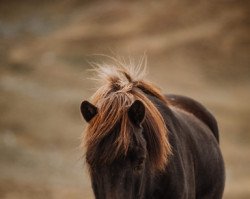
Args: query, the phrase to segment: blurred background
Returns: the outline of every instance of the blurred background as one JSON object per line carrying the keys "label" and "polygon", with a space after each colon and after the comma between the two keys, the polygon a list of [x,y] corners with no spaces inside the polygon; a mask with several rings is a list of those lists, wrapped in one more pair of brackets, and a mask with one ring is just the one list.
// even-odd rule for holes
{"label": "blurred background", "polygon": [[250,2],[246,0],[215,0],[205,1],[198,0],[132,1],[62,0],[54,1],[44,0],[38,1],[0,0],[0,198],[5,199],[93,199],[89,178],[79,149],[80,137],[85,125],[78,110],[82,99],[89,99],[95,89],[93,82],[87,78],[91,76],[86,70],[91,68],[88,62],[95,61],[102,62],[106,58],[92,54],[118,55],[137,59],[146,52],[148,59],[149,79],[162,88],[165,93],[175,93],[189,96],[203,103],[218,119],[221,136],[221,148],[225,159],[227,176],[224,199],[250,199],[250,56]]}

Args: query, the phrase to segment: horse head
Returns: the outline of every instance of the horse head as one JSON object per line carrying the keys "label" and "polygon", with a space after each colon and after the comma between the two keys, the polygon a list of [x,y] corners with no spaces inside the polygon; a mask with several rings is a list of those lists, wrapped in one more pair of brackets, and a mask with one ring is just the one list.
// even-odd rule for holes
{"label": "horse head", "polygon": [[[130,128],[129,137],[130,141],[126,153],[122,153],[121,149],[117,149],[119,136],[122,126],[121,120],[119,120],[101,140],[86,153],[86,158],[92,182],[92,185],[96,198],[129,199],[136,198],[140,199],[145,191],[144,189],[147,175],[147,152],[146,141],[143,135],[143,128],[142,124],[145,118],[145,106],[141,101],[135,100],[131,106],[127,108],[126,114],[127,114],[129,121]],[[81,111],[84,118],[87,122],[91,122],[92,119],[98,115],[98,108],[92,104],[86,101],[84,101],[81,106]]]}
{"label": "horse head", "polygon": [[155,104],[148,98],[147,93],[160,99],[165,103],[163,95],[151,84],[138,79],[140,71],[137,69],[133,71],[123,67],[109,68],[105,67],[98,69],[99,77],[103,77],[106,83],[101,86],[92,97],[92,102],[83,101],[81,105],[81,112],[84,118],[88,123],[84,136],[83,142],[86,150],[86,160],[91,178],[93,188],[96,198],[129,199],[135,199],[145,198],[146,193],[150,188],[150,179],[155,172],[164,170],[168,159],[168,156],[171,152],[167,131],[164,119]]}

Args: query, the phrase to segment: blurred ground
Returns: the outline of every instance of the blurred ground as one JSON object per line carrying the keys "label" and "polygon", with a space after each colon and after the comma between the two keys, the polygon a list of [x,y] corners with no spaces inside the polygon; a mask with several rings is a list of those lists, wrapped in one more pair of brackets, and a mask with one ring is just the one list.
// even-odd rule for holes
{"label": "blurred ground", "polygon": [[207,106],[217,117],[221,133],[221,147],[226,162],[227,178],[224,199],[250,199],[250,193],[250,83],[250,29],[249,0],[213,0],[207,1],[189,0],[177,1],[173,0],[161,1],[90,1],[71,0],[51,1],[34,1],[0,0],[0,170],[0,199],[35,199],[92,198],[92,193],[79,148],[80,136],[84,126],[79,110],[81,100],[89,98],[94,91],[93,83],[87,79],[88,75],[86,71],[90,67],[87,61],[100,61],[104,58],[97,56],[90,56],[96,53],[112,54],[112,50],[118,55],[137,57],[145,52],[148,54],[149,79],[157,84],[167,93],[176,93],[193,97]]}

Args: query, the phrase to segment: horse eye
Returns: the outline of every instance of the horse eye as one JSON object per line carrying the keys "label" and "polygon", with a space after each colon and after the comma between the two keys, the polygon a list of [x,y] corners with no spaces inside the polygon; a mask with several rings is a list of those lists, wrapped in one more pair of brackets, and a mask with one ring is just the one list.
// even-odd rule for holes
{"label": "horse eye", "polygon": [[138,158],[138,162],[139,166],[141,163],[142,165],[145,159],[144,157],[140,157],[142,158]]}
{"label": "horse eye", "polygon": [[137,159],[136,164],[134,168],[135,171],[139,171],[143,169],[143,166],[145,158],[143,157],[139,158],[138,157],[138,161]]}

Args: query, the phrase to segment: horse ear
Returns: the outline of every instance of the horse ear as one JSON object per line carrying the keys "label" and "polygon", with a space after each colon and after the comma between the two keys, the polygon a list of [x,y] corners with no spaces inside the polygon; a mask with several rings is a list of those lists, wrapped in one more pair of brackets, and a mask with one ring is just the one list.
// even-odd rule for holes
{"label": "horse ear", "polygon": [[131,106],[129,107],[128,111],[128,115],[132,123],[136,125],[140,126],[143,121],[145,117],[145,107],[143,103],[139,100],[135,100]]}
{"label": "horse ear", "polygon": [[98,112],[98,111],[97,107],[92,104],[91,103],[87,101],[83,101],[81,104],[80,109],[84,119],[87,121],[85,122],[90,122],[90,121]]}

